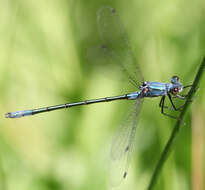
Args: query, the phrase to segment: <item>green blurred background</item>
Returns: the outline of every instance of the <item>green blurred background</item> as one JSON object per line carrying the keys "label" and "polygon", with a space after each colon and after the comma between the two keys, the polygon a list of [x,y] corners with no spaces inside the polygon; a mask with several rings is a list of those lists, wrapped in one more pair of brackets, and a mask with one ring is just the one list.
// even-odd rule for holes
{"label": "green blurred background", "polygon": [[[70,190],[112,189],[109,185],[109,154],[112,137],[118,130],[119,126],[127,112],[130,103],[126,101],[80,107],[32,116],[19,119],[7,119],[3,117],[6,112],[40,107],[50,105],[87,99],[117,95],[129,92],[119,79],[122,73],[112,72],[109,65],[102,65],[96,60],[92,62],[87,55],[87,49],[101,43],[96,22],[96,12],[101,6],[108,5],[116,9],[126,30],[133,49],[146,80],[169,82],[171,75],[178,75],[184,84],[190,84],[194,78],[202,58],[205,54],[205,0],[187,1],[182,0],[158,1],[153,0],[147,1],[138,0],[132,1],[84,0],[51,0],[23,0],[19,1],[11,0],[0,0],[0,6],[0,111],[1,115],[0,126],[0,189],[5,190]],[[162,190],[205,189],[205,166],[204,162],[205,154],[205,131],[204,127],[205,99],[204,77],[196,98],[185,117],[186,126],[182,127],[173,147],[172,153],[166,163],[155,189]],[[173,128],[175,123],[172,119],[162,116],[158,107],[159,99],[147,99],[144,103],[137,132],[136,143],[136,149],[130,167],[127,179],[116,189],[146,189],[156,164]]]}

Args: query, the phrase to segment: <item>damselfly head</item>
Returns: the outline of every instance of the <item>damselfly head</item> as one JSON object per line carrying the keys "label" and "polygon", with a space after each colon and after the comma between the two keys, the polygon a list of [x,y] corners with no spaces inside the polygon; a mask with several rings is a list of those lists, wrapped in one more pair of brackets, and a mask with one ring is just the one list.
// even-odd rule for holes
{"label": "damselfly head", "polygon": [[179,77],[177,76],[173,76],[171,79],[171,83],[174,84],[178,83],[179,81]]}
{"label": "damselfly head", "polygon": [[183,90],[183,86],[182,85],[179,81],[179,77],[177,76],[173,76],[171,79],[172,86],[171,93],[174,95],[176,95]]}

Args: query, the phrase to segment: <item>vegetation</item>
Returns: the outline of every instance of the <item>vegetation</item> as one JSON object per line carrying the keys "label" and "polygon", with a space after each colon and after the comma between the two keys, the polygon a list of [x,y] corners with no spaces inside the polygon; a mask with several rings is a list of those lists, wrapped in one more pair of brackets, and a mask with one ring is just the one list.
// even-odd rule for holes
{"label": "vegetation", "polygon": [[[82,0],[76,1],[26,1],[2,0],[0,10],[1,17],[0,24],[1,37],[0,42],[0,111],[1,115],[0,126],[0,190],[63,190],[68,189],[77,190],[112,189],[109,185],[109,153],[112,137],[117,132],[120,125],[125,117],[131,103],[127,101],[118,101],[111,103],[86,106],[42,114],[35,116],[16,119],[7,119],[3,117],[6,112],[40,107],[74,101],[118,95],[130,92],[131,88],[124,79],[121,72],[112,65],[107,64],[95,57],[91,59],[87,52],[89,48],[100,44],[101,42],[96,22],[96,11],[106,4],[116,9],[125,28],[138,63],[146,80],[168,82],[173,75],[178,75],[184,85],[192,85],[205,53],[205,17],[204,13],[205,5],[204,0],[198,0],[190,2],[180,0],[172,1],[107,1]],[[181,125],[174,142],[171,147],[172,150],[163,166],[163,170],[159,170],[158,180],[154,189],[158,190],[205,189],[204,161],[205,131],[204,132],[205,96],[204,78],[201,78],[198,91],[194,94],[193,101],[183,118],[186,125]],[[149,185],[157,164],[172,132],[177,129],[176,121],[162,115],[158,106],[160,98],[144,100],[136,135],[136,147],[125,183],[120,184],[119,189],[147,189]],[[176,104],[180,105],[184,102],[176,100]]]}

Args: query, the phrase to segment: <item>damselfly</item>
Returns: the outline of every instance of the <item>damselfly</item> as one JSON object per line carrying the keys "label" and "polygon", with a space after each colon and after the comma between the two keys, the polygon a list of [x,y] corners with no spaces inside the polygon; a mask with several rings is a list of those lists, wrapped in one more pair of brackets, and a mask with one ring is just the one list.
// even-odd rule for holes
{"label": "damselfly", "polygon": [[[192,86],[191,85],[183,87],[179,80],[178,76],[172,76],[170,83],[152,82],[144,81],[143,77],[138,65],[136,64],[136,60],[133,51],[132,51],[125,31],[116,12],[114,8],[108,7],[102,7],[97,13],[97,21],[99,29],[103,44],[100,48],[104,55],[111,59],[118,65],[120,65],[126,75],[128,79],[134,86],[140,88],[137,91],[123,95],[82,101],[51,106],[35,109],[20,111],[10,112],[6,113],[5,118],[18,118],[37,114],[65,108],[70,108],[76,106],[86,105],[103,102],[109,102],[117,100],[129,100],[135,101],[134,106],[135,111],[131,115],[131,119],[129,123],[125,123],[126,127],[121,129],[125,130],[122,134],[114,140],[111,151],[111,158],[113,161],[118,163],[119,161],[123,160],[124,164],[120,170],[122,179],[126,177],[134,141],[137,123],[137,118],[139,114],[144,97],[145,98],[162,97],[159,105],[161,108],[161,113],[170,117],[175,118],[175,117],[164,112],[165,104],[165,98],[168,97],[171,103],[173,110],[180,110],[173,104],[172,97],[183,99],[186,97],[178,95],[184,88]],[[137,85],[140,83],[142,85]]]}

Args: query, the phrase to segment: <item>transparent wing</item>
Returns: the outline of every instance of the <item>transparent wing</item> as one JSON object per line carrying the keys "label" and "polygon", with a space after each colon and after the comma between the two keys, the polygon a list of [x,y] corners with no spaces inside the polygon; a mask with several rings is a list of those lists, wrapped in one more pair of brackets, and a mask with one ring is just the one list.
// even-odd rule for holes
{"label": "transparent wing", "polygon": [[113,139],[110,155],[111,156],[110,175],[110,180],[111,184],[115,186],[120,184],[121,181],[126,178],[130,161],[134,146],[136,129],[137,125],[137,118],[140,112],[143,100],[144,99],[137,99],[137,100],[134,104],[127,118],[123,124],[121,126],[119,131]]}
{"label": "transparent wing", "polygon": [[97,13],[97,21],[99,32],[101,36],[103,43],[102,48],[104,52],[106,51],[108,55],[112,57],[115,62],[116,62],[122,66],[124,71],[126,72],[130,80],[130,78],[134,79],[134,81],[141,84],[142,80],[144,82],[142,74],[138,66],[134,55],[131,49],[131,47],[125,31],[120,21],[119,17],[114,9],[110,7],[102,7]]}
{"label": "transparent wing", "polygon": [[[133,86],[136,91],[136,86],[138,86],[138,88],[141,84],[137,82],[136,77],[134,79],[134,74],[133,76],[128,72],[127,68],[125,68],[124,64],[121,64],[122,60],[121,62],[120,56],[118,56],[115,52],[110,50],[104,46],[96,46],[89,48],[87,53],[88,59],[90,63],[98,64],[98,66],[102,66],[109,65],[110,70],[108,74],[113,73],[114,77],[116,74],[114,73],[118,73],[118,82],[119,80],[122,88],[123,90],[123,84],[126,83],[126,88],[128,88],[127,84],[128,82],[133,85]],[[123,73],[123,75],[119,74],[120,72],[121,70]],[[105,76],[107,77],[111,77],[112,75],[110,76]],[[103,71],[103,68],[100,70]]]}

